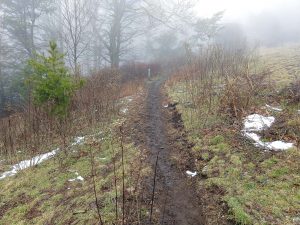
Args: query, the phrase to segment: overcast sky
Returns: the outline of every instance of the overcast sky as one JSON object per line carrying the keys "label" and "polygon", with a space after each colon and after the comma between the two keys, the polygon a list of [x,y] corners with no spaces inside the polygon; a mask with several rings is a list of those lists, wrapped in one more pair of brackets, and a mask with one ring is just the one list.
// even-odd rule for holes
{"label": "overcast sky", "polygon": [[[200,16],[204,17],[208,17],[216,12],[225,10],[225,14],[224,19],[225,21],[229,21],[241,19],[244,19],[250,15],[257,14],[265,10],[269,11],[270,10],[276,10],[282,7],[293,5],[299,5],[300,0],[198,0],[197,10]],[[300,15],[300,8],[299,10],[299,17]]]}

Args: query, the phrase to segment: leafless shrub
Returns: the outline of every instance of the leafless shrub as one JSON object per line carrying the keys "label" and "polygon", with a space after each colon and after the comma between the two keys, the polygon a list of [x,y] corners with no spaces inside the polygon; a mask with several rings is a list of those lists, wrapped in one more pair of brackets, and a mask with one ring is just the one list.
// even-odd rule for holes
{"label": "leafless shrub", "polygon": [[23,112],[14,114],[0,120],[0,155],[15,159],[13,161],[19,161],[17,156],[21,155],[23,159],[34,156],[44,151],[48,151],[51,145],[59,145],[66,147],[66,141],[71,137],[77,134],[78,130],[87,129],[96,123],[100,122],[109,121],[110,117],[118,112],[117,104],[121,89],[119,80],[120,78],[119,72],[115,70],[103,70],[86,78],[86,82],[83,88],[79,90],[73,100],[69,114],[63,121],[64,125],[62,130],[61,121],[50,116],[47,111],[33,104],[30,97],[24,108]]}
{"label": "leafless shrub", "polygon": [[241,119],[245,113],[255,102],[257,98],[255,97],[263,97],[263,93],[269,86],[266,79],[270,72],[264,70],[258,71],[257,68],[257,60],[256,56],[253,52],[243,51],[235,52],[226,54],[225,68],[222,68],[222,76],[224,84],[224,89],[221,94],[221,98],[220,111],[225,112],[234,118]]}
{"label": "leafless shrub", "polygon": [[294,104],[300,103],[300,79],[293,81],[288,87],[287,87],[282,90],[282,94],[289,100],[289,103]]}
{"label": "leafless shrub", "polygon": [[150,63],[150,64],[135,62],[134,61],[125,64],[120,67],[120,69],[122,76],[122,83],[125,83],[140,80],[144,79],[148,77],[148,69],[152,70],[151,71],[151,75],[153,76],[157,76],[161,71],[161,65],[158,63]]}
{"label": "leafless shrub", "polygon": [[[116,70],[103,70],[93,74],[88,78],[84,87],[79,91],[74,99],[72,106],[73,110],[73,117],[76,121],[76,117],[79,119],[85,118],[91,124],[108,118],[111,114],[110,112],[116,112],[116,104],[118,100],[120,85],[119,78],[120,80],[120,73]],[[79,113],[79,115],[75,114]]]}
{"label": "leafless shrub", "polygon": [[169,82],[181,80],[186,87],[184,91],[186,96],[184,106],[191,108],[190,112],[198,114],[195,118],[200,118],[204,122],[208,116],[207,115],[225,113],[231,118],[240,119],[247,110],[251,108],[259,95],[261,95],[269,85],[266,79],[269,73],[259,68],[257,57],[254,50],[246,49],[227,49],[219,45],[212,44],[202,48],[198,54],[194,54],[189,56],[188,64],[178,71],[175,76]]}

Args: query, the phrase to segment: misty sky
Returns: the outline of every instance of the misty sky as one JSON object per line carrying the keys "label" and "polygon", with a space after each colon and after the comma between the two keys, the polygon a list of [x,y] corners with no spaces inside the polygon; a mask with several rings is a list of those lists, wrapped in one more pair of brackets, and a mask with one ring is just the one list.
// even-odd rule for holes
{"label": "misty sky", "polygon": [[230,21],[239,19],[243,19],[250,15],[260,13],[266,10],[268,11],[273,10],[277,10],[283,7],[293,6],[294,5],[299,7],[299,0],[198,0],[197,10],[202,17],[208,17],[216,12],[225,10],[225,15],[224,20]]}

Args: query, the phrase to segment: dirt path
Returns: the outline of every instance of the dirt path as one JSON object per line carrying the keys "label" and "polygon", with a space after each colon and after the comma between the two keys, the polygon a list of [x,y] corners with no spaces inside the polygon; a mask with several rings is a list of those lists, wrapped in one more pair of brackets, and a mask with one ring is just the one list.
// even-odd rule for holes
{"label": "dirt path", "polygon": [[[139,138],[140,143],[142,143],[148,151],[148,164],[149,162],[154,170],[156,161],[158,155],[155,197],[154,205],[155,211],[155,217],[158,224],[171,225],[198,225],[205,224],[202,212],[201,202],[199,200],[195,191],[193,179],[187,177],[184,169],[177,164],[175,158],[183,157],[186,162],[188,162],[187,158],[177,147],[176,141],[182,141],[180,137],[175,137],[170,135],[168,127],[173,126],[174,119],[169,112],[170,109],[162,107],[162,97],[161,90],[162,80],[157,80],[149,82],[147,97],[136,119],[136,127],[142,134]],[[153,188],[153,178],[149,178],[148,185],[148,192]],[[187,168],[193,167],[189,162]]]}

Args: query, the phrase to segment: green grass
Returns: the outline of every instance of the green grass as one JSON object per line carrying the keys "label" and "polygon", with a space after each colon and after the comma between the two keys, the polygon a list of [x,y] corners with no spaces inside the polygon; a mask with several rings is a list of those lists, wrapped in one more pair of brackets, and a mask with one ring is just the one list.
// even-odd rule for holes
{"label": "green grass", "polygon": [[227,199],[228,206],[230,207],[230,210],[233,216],[233,219],[238,223],[242,225],[246,225],[253,224],[251,217],[245,212],[242,206],[242,205],[237,198],[231,197]]}
{"label": "green grass", "polygon": [[211,138],[210,143],[212,145],[224,144],[222,143],[226,140],[225,139],[223,136],[219,135],[215,136],[212,140]]}
{"label": "green grass", "polygon": [[[101,149],[98,144],[91,146],[87,144],[72,147],[69,151],[67,158],[62,152],[54,158],[43,163],[33,168],[22,171],[15,176],[0,181],[1,192],[0,193],[0,206],[3,216],[0,216],[0,224],[68,224],[72,221],[78,224],[97,224],[97,215],[93,193],[91,174],[90,149],[93,151],[95,159],[96,185],[99,201],[102,206],[101,211],[103,219],[107,223],[114,221],[115,213],[115,207],[114,198],[115,194],[113,170],[112,162],[113,158],[113,150],[117,153],[116,168],[119,198],[121,191],[121,175],[120,146],[116,136],[107,134],[101,142]],[[125,144],[125,171],[127,175],[125,179],[126,188],[131,188],[135,183],[134,178],[130,176],[141,156],[139,151],[131,144]],[[76,177],[75,172],[84,178],[83,182],[78,181],[72,182],[67,181]],[[100,136],[93,137],[100,140]],[[110,144],[114,139],[114,146]],[[108,130],[113,128],[108,126]],[[144,169],[141,173],[146,172]]]}
{"label": "green grass", "polygon": [[202,156],[203,159],[207,161],[209,158],[209,153],[203,153]]}
{"label": "green grass", "polygon": [[[197,169],[201,171],[205,165],[206,180],[198,180],[199,186],[209,188],[217,186],[226,191],[221,200],[226,202],[229,208],[229,218],[233,219],[237,224],[255,224],[259,225],[266,224],[294,224],[293,219],[299,216],[300,206],[300,172],[299,168],[300,156],[300,150],[295,148],[287,151],[275,154],[268,154],[260,150],[249,144],[243,142],[239,143],[237,149],[237,136],[239,131],[235,132],[226,121],[224,117],[212,114],[210,118],[203,119],[190,109],[183,106],[183,103],[189,100],[184,88],[184,83],[180,83],[168,88],[169,97],[174,101],[179,102],[178,109],[182,115],[186,130],[188,131],[188,140],[194,143],[193,152],[195,158],[200,158],[204,161],[198,161]],[[298,124],[294,117],[289,117],[294,119],[290,123],[291,125]]]}

